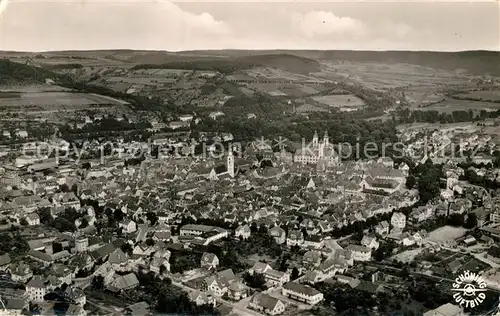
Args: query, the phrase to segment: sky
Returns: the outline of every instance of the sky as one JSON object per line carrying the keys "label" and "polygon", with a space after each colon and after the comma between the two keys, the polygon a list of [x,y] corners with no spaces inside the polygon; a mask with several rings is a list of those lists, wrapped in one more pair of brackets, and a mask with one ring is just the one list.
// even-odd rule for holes
{"label": "sky", "polygon": [[500,1],[471,0],[467,2],[452,0],[419,1],[401,0],[397,2],[383,1],[330,1],[316,2],[305,0],[281,1],[234,1],[220,0],[216,2],[204,0],[181,1],[149,0],[10,0],[6,5],[5,0],[0,0],[0,50],[32,51],[113,49],[167,50],[172,51],[214,49],[287,49],[352,50],[428,50],[432,51],[491,50],[500,51]]}

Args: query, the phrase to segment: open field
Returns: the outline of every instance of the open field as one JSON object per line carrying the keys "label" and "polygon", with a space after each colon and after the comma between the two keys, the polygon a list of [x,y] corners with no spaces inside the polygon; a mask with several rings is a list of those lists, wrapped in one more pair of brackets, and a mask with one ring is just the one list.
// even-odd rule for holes
{"label": "open field", "polygon": [[485,91],[474,91],[464,94],[459,94],[454,97],[461,99],[461,98],[466,99],[471,99],[483,101],[488,102],[500,102],[500,90],[489,90]]}
{"label": "open field", "polygon": [[437,229],[429,233],[429,235],[426,239],[432,242],[434,242],[444,244],[449,243],[465,235],[467,231],[465,228],[459,227],[445,226]]}
{"label": "open field", "polygon": [[46,108],[61,107],[84,107],[90,105],[102,105],[106,104],[115,105],[123,105],[127,104],[126,102],[107,97],[101,96],[94,94],[88,94],[65,92],[34,92],[32,93],[20,93],[20,97],[4,99],[0,99],[0,106],[7,107],[34,106]]}
{"label": "open field", "polygon": [[399,63],[379,62],[381,63],[364,62],[340,61],[338,62],[325,62],[321,72],[315,73],[315,75],[322,78],[339,79],[352,79],[362,84],[363,86],[374,89],[386,89],[400,87],[408,87],[417,85],[428,86],[445,83],[449,84],[462,83],[467,80],[461,71],[448,71],[417,65]]}
{"label": "open field", "polygon": [[410,92],[406,92],[405,95],[406,99],[411,105],[415,105],[416,106],[430,104],[434,103],[439,102],[445,99],[445,98],[444,94],[428,92],[420,92],[412,91]]}
{"label": "open field", "polygon": [[401,253],[395,255],[390,258],[390,260],[393,260],[405,263],[409,263],[413,261],[415,257],[419,255],[423,250],[423,248],[417,248],[419,249],[414,249],[405,251]]}
{"label": "open field", "polygon": [[337,108],[343,111],[349,111],[356,110],[361,108],[365,105],[364,101],[360,99],[353,95],[329,95],[325,96],[312,97],[316,101],[322,103],[331,107]]}
{"label": "open field", "polygon": [[481,111],[479,110],[494,111],[500,109],[500,103],[486,102],[477,101],[459,100],[450,98],[446,98],[443,102],[441,102],[425,107],[419,108],[422,110],[428,111],[432,110],[441,112],[450,113],[454,111],[466,111],[470,110]]}

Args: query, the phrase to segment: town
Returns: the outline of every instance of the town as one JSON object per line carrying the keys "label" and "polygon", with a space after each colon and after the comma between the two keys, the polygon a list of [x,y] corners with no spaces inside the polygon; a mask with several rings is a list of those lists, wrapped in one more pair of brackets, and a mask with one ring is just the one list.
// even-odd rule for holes
{"label": "town", "polygon": [[321,3],[217,1],[10,1],[1,1],[0,6],[1,34],[0,75],[0,315],[109,316],[197,315],[232,316],[500,316],[500,53],[487,47],[498,47],[497,20],[492,23],[486,18],[498,11],[498,3],[420,2],[391,3],[326,1]]}
{"label": "town", "polygon": [[[2,253],[0,257],[2,309],[16,315],[24,311],[48,314],[64,309],[66,315],[148,315],[153,312],[212,313],[242,315],[321,315],[333,307],[338,314],[373,311],[383,314],[395,309],[406,315],[439,313],[457,316],[464,309],[449,299],[453,280],[464,271],[480,274],[487,284],[487,298],[495,304],[500,288],[500,250],[495,244],[500,234],[498,139],[495,125],[470,124],[467,128],[401,128],[397,136],[404,146],[400,157],[382,157],[374,159],[341,159],[325,131],[316,131],[306,147],[290,152],[260,138],[236,147],[231,135],[201,135],[195,140],[189,134],[163,133],[161,137],[170,147],[180,149],[173,154],[137,156],[136,149],[151,146],[151,142],[113,140],[117,147],[103,157],[85,158],[86,154],[49,157],[37,149],[38,142],[23,143],[22,155],[8,162],[15,149],[5,146],[6,155],[1,170],[2,191],[1,218]],[[218,155],[194,155],[190,148],[203,142],[220,145]],[[476,152],[474,156],[451,156],[438,145],[449,143],[460,147],[460,153]],[[71,145],[53,135],[48,143],[68,151]],[[104,153],[96,140],[86,149],[91,153]],[[361,296],[368,300],[353,304]]]}

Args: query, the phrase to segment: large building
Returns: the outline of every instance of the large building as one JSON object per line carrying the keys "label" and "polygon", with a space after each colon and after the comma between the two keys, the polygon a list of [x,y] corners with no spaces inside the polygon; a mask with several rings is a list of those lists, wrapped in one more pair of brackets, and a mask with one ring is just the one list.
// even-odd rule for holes
{"label": "large building", "polygon": [[315,132],[313,138],[312,142],[308,144],[303,144],[302,148],[296,150],[294,157],[294,162],[298,163],[307,164],[312,164],[325,163],[331,165],[337,165],[339,162],[339,156],[335,151],[333,145],[329,143],[329,137],[326,131],[322,141],[320,143],[317,132]]}
{"label": "large building", "polygon": [[311,287],[299,283],[293,282],[289,282],[284,284],[282,290],[282,295],[289,298],[306,303],[310,305],[314,305],[322,300],[323,300],[323,294],[315,289]]}

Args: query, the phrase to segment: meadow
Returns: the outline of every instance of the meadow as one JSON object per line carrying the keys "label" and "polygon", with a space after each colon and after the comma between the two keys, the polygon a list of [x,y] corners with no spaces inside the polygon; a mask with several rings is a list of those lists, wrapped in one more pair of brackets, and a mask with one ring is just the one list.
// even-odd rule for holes
{"label": "meadow", "polygon": [[322,103],[331,107],[342,109],[344,108],[351,109],[357,109],[361,108],[365,105],[364,101],[360,99],[353,95],[348,94],[344,95],[333,95],[321,96],[313,97],[313,100]]}
{"label": "meadow", "polygon": [[487,90],[483,91],[474,91],[464,94],[458,94],[453,97],[455,97],[459,99],[478,100],[478,101],[491,102],[500,102],[500,90]]}

